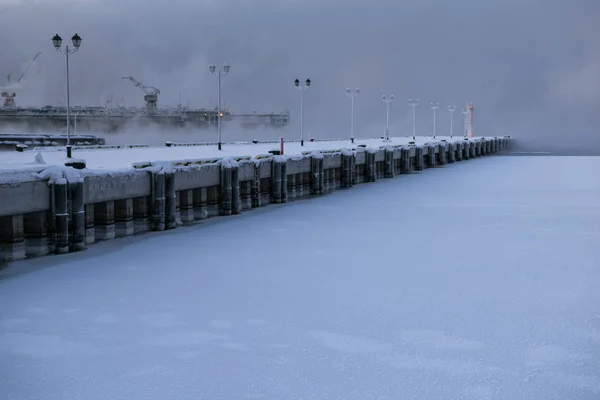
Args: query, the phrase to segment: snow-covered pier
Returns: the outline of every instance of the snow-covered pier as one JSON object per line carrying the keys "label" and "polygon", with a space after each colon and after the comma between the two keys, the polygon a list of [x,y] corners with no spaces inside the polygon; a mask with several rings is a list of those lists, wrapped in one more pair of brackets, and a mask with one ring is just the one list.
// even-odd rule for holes
{"label": "snow-covered pier", "polygon": [[[266,153],[234,157],[233,151],[250,151],[243,147],[229,147],[231,155],[193,159],[133,161],[128,167],[100,169],[100,165],[79,169],[45,161],[43,153],[18,153],[19,157],[35,157],[32,163],[0,166],[0,261],[11,261],[54,253],[59,254],[83,250],[93,243],[150,231],[163,231],[217,216],[231,215],[270,204],[284,203],[296,199],[325,194],[335,190],[460,161],[490,155],[509,148],[510,137],[499,138],[451,139],[401,144],[376,142],[349,144],[336,142],[325,144],[314,143],[303,152],[290,152],[283,156]],[[120,161],[128,163],[127,152],[146,149],[121,149]],[[97,159],[107,157],[108,151],[96,150]],[[89,152],[80,151],[74,154],[88,160]]]}

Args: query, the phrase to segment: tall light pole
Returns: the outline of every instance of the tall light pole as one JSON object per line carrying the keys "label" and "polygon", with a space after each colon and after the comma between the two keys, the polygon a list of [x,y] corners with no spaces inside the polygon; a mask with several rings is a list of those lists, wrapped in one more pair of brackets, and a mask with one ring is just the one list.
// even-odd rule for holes
{"label": "tall light pole", "polygon": [[415,116],[416,116],[415,110],[416,106],[418,106],[420,101],[421,100],[417,99],[413,101],[413,99],[409,99],[409,104],[413,109],[412,117],[413,121],[413,140],[416,140],[416,132],[415,134],[416,128],[416,120]]}
{"label": "tall light pole", "polygon": [[468,113],[469,113],[467,109],[462,109],[462,113],[464,116],[464,137],[467,138],[467,117]]}
{"label": "tall light pole", "polygon": [[450,136],[452,139],[453,135],[453,113],[455,112],[456,108],[455,104],[454,106],[448,106],[448,110],[450,113]]}
{"label": "tall light pole", "polygon": [[435,140],[436,136],[436,111],[439,107],[439,103],[435,103],[431,102],[430,105],[430,107],[433,111],[433,137]]}
{"label": "tall light pole", "polygon": [[303,92],[309,88],[311,84],[311,80],[310,79],[306,79],[305,84],[301,85],[299,79],[296,79],[294,82],[295,87],[300,91],[300,132],[301,146],[304,146],[303,127]]}
{"label": "tall light pole", "polygon": [[218,150],[222,149],[221,123],[221,118],[222,114],[221,109],[221,78],[229,73],[230,67],[227,63],[224,63],[221,70],[221,68],[217,70],[216,66],[213,64],[209,64],[209,72],[214,75],[216,74],[218,79],[218,111],[217,115],[218,121]]}
{"label": "tall light pole", "polygon": [[351,133],[350,135],[351,143],[354,143],[354,98],[359,95],[360,91],[358,88],[354,90],[349,89],[351,88],[346,88],[345,92],[346,92],[347,97],[348,95],[351,99]]}
{"label": "tall light pole", "polygon": [[69,55],[77,52],[81,44],[81,38],[76,32],[75,35],[71,38],[73,46],[72,50],[67,44],[64,49],[61,49],[62,42],[62,38],[57,34],[51,39],[56,50],[56,51],[66,56],[66,97],[67,107],[66,111],[67,117],[67,144],[66,146],[67,158],[71,158],[72,156],[71,138],[70,127],[70,94],[69,71]]}
{"label": "tall light pole", "polygon": [[386,122],[385,141],[389,143],[389,109],[390,103],[392,103],[394,99],[394,95],[392,94],[388,97],[385,95],[382,96],[382,101],[387,104],[386,105]]}

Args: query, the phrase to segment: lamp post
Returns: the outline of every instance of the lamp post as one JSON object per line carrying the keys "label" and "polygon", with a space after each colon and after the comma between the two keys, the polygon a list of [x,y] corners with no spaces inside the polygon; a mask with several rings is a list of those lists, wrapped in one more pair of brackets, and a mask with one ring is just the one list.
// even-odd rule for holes
{"label": "lamp post", "polygon": [[72,153],[70,127],[70,94],[69,71],[69,55],[77,52],[81,44],[81,38],[77,33],[71,38],[73,46],[72,50],[67,44],[64,49],[61,49],[62,39],[57,33],[52,39],[53,44],[57,52],[65,54],[66,58],[66,97],[67,107],[66,111],[67,117],[67,144],[66,146],[67,158],[72,158]]}
{"label": "lamp post", "polygon": [[385,95],[382,96],[382,101],[387,104],[386,105],[386,122],[385,141],[389,143],[389,109],[390,103],[392,103],[394,99],[394,95],[392,94],[388,97]]}
{"label": "lamp post", "polygon": [[433,111],[433,137],[435,140],[436,136],[436,111],[439,107],[439,103],[435,103],[431,102],[430,105],[430,107]]}
{"label": "lamp post", "polygon": [[416,140],[416,136],[415,129],[416,129],[415,124],[416,126],[415,109],[417,105],[418,107],[420,100],[418,99],[414,100],[414,101],[411,99],[409,99],[409,105],[414,108],[413,109],[412,117],[413,121],[413,141]]}
{"label": "lamp post", "polygon": [[350,135],[351,143],[354,143],[354,98],[359,95],[360,91],[358,88],[354,90],[349,89],[351,88],[346,88],[345,92],[346,92],[347,97],[348,95],[351,99],[351,133]]}
{"label": "lamp post", "polygon": [[452,139],[453,135],[453,113],[455,112],[456,108],[455,104],[454,106],[448,106],[448,110],[450,113],[450,136]]}
{"label": "lamp post", "polygon": [[464,137],[466,140],[467,136],[467,117],[468,113],[469,113],[467,109],[462,109],[462,113],[464,116]]}
{"label": "lamp post", "polygon": [[209,71],[212,75],[216,74],[218,78],[218,110],[217,114],[218,124],[218,150],[222,150],[221,122],[221,118],[222,114],[221,109],[221,78],[229,73],[230,67],[227,63],[223,63],[222,69],[217,69],[215,65],[211,63],[209,66]]}
{"label": "lamp post", "polygon": [[300,91],[300,132],[301,146],[304,146],[303,129],[303,92],[309,88],[311,84],[311,80],[310,79],[306,79],[305,84],[301,85],[299,79],[294,80],[294,87]]}

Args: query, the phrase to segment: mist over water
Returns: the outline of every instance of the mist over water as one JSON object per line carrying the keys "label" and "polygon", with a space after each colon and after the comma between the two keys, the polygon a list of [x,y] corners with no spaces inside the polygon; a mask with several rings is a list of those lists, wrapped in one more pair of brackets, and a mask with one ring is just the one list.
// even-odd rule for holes
{"label": "mist over water", "polygon": [[[292,123],[282,131],[249,132],[230,126],[223,131],[223,140],[241,140],[299,136],[299,92],[293,88],[293,80],[310,78],[314,84],[305,93],[305,134],[318,137],[349,137],[350,99],[343,94],[346,87],[361,88],[361,94],[356,100],[356,136],[380,136],[385,129],[385,106],[380,95],[393,93],[397,99],[391,106],[391,135],[404,136],[412,133],[412,117],[408,98],[420,98],[421,104],[417,109],[417,135],[432,134],[432,115],[428,102],[438,102],[437,135],[449,133],[449,117],[446,105],[457,105],[454,121],[455,135],[463,129],[460,109],[467,100],[475,102],[475,135],[512,135],[523,146],[537,146],[543,137],[545,150],[600,154],[600,41],[600,2],[593,0],[516,0],[494,1],[466,0],[376,0],[369,2],[353,0],[200,0],[146,1],[86,0],[0,0],[0,37],[10,40],[0,40],[0,84],[8,72],[15,78],[39,50],[43,52],[18,88],[16,101],[22,105],[64,105],[65,61],[52,47],[51,37],[58,32],[67,44],[76,31],[83,39],[81,50],[71,58],[71,97],[73,105],[103,105],[109,100],[127,106],[143,106],[143,92],[120,77],[131,76],[160,89],[159,107],[176,106],[181,102],[192,107],[215,108],[217,99],[217,79],[209,74],[207,64],[229,62],[232,71],[223,80],[223,103],[235,112],[275,112],[290,109]],[[127,142],[163,141],[156,129],[127,132]],[[203,130],[201,142],[216,140],[216,131]],[[172,133],[183,138],[194,137],[196,132]]]}

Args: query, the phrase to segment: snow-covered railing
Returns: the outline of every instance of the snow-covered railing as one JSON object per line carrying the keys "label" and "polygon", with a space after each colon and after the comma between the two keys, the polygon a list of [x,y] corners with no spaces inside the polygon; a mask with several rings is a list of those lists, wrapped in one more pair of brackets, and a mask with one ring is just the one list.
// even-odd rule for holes
{"label": "snow-covered railing", "polygon": [[[124,145],[82,145],[72,146],[72,150],[99,150],[122,149],[147,148],[151,147],[150,145],[142,144],[128,144]],[[35,147],[32,151],[52,152],[50,151],[59,152],[65,152],[67,147],[61,146],[59,147]]]}

